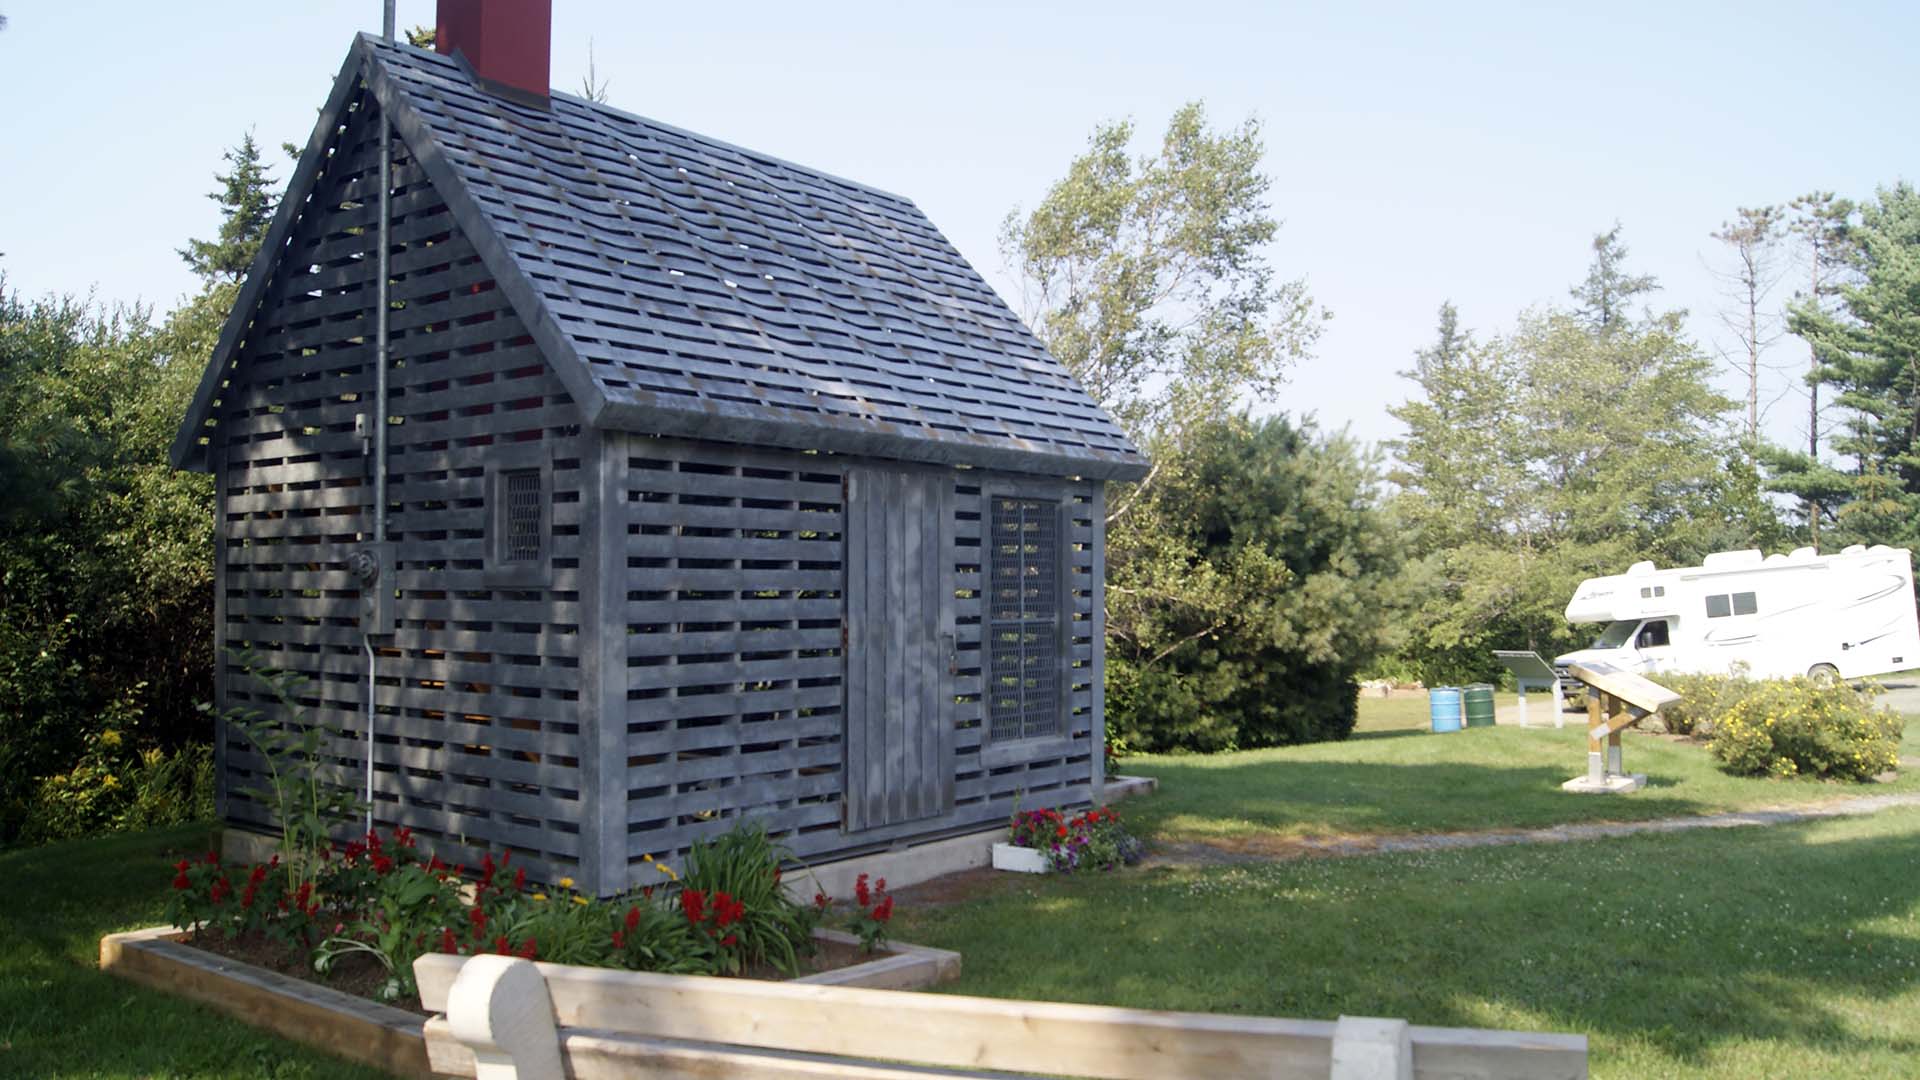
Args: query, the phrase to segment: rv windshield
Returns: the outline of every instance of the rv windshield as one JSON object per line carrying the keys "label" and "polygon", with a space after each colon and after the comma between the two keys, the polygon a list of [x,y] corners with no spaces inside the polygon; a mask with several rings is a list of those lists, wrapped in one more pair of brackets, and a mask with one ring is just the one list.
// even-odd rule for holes
{"label": "rv windshield", "polygon": [[1621,648],[1629,641],[1638,625],[1638,621],[1617,621],[1609,624],[1603,632],[1593,643],[1591,647],[1596,650]]}

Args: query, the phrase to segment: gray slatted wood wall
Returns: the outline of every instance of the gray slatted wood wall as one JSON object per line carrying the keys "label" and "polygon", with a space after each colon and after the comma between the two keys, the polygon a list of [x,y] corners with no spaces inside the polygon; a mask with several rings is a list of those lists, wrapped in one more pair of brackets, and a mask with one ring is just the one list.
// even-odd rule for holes
{"label": "gray slatted wood wall", "polygon": [[955,654],[951,500],[953,483],[950,472],[860,466],[847,472],[847,611],[845,787],[845,823],[850,833],[946,814],[954,797],[954,698],[948,664]]}
{"label": "gray slatted wood wall", "polygon": [[[909,516],[898,516],[902,551],[935,538],[949,582],[920,603],[953,632],[955,665],[936,701],[892,687],[873,717],[906,707],[934,711],[942,773],[916,758],[930,797],[910,806],[906,768],[881,782],[901,803],[847,819],[848,690],[841,638],[851,562],[844,488],[849,471],[896,477],[894,465],[839,456],[580,430],[581,417],[421,173],[400,148],[396,168],[390,510],[399,594],[392,636],[381,642],[375,744],[377,821],[413,828],[427,848],[453,861],[507,847],[539,881],[574,875],[603,892],[639,882],[643,855],[675,861],[696,841],[752,817],[809,860],[1003,821],[1013,807],[1087,802],[1099,757],[1097,484],[931,468],[917,545],[905,541]],[[364,96],[350,110],[221,397],[211,454],[220,492],[218,641],[309,678],[301,702],[306,718],[336,731],[326,747],[338,781],[358,787],[366,759],[364,662],[356,585],[345,562],[371,529],[370,478],[354,419],[371,408],[374,131]],[[992,744],[982,707],[982,513],[993,492],[1028,491],[1038,481],[1064,506],[1069,613],[1065,733],[1059,738]],[[533,455],[548,475],[548,550],[539,580],[514,584],[489,565],[489,472],[509,456],[518,468]],[[224,817],[243,826],[271,827],[266,809],[240,792],[260,782],[262,764],[247,741],[226,730],[217,743]],[[222,704],[275,709],[231,662],[217,674]],[[901,624],[900,652],[911,635],[947,632]],[[888,596],[904,599],[909,586],[887,578]]]}
{"label": "gray slatted wood wall", "polygon": [[950,678],[951,806],[930,817],[877,824],[843,820],[849,726],[845,664],[841,641],[845,578],[871,558],[853,540],[842,487],[850,472],[890,471],[891,463],[637,436],[626,438],[625,491],[629,879],[632,884],[652,883],[642,857],[676,861],[694,841],[722,832],[743,817],[758,820],[803,858],[812,860],[990,825],[1006,818],[1014,806],[1086,803],[1101,746],[1091,734],[1101,715],[1093,645],[1102,629],[1094,574],[1099,488],[1094,483],[1051,481],[1064,508],[1069,609],[1065,735],[989,748],[982,699],[982,487],[1028,490],[1036,479],[971,470],[937,471],[944,499],[956,670]]}
{"label": "gray slatted wood wall", "polygon": [[[581,554],[578,415],[436,195],[396,142],[389,531],[397,561],[397,622],[380,651],[375,748],[377,822],[412,827],[430,849],[458,861],[480,848],[512,849],[537,877],[558,877],[577,868],[583,782],[579,771],[581,608],[576,579]],[[371,530],[370,469],[355,431],[355,416],[371,411],[376,128],[363,95],[346,119],[221,399],[215,446],[222,572],[218,645],[257,650],[266,662],[307,677],[301,703],[308,719],[341,732],[327,741],[337,779],[359,790],[365,763],[365,660],[357,620],[358,588],[344,561]],[[540,587],[498,588],[486,583],[486,467],[496,447],[508,445],[551,462],[549,574]],[[270,826],[266,809],[238,792],[261,781],[261,762],[245,739],[229,730],[220,734],[221,791],[227,819],[244,825]],[[219,676],[224,703],[280,711],[243,672],[228,662]]]}

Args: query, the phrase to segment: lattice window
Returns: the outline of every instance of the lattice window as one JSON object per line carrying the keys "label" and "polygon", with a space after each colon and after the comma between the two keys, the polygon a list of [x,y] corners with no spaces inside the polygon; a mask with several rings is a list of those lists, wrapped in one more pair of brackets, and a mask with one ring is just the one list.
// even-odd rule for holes
{"label": "lattice window", "polygon": [[538,562],[543,555],[543,499],[541,470],[535,469],[504,470],[501,476],[501,504],[502,542],[500,556],[505,562]]}
{"label": "lattice window", "polygon": [[988,565],[989,704],[990,738],[996,741],[1060,734],[1061,694],[1061,551],[1058,503],[1043,500],[996,498],[991,502]]}

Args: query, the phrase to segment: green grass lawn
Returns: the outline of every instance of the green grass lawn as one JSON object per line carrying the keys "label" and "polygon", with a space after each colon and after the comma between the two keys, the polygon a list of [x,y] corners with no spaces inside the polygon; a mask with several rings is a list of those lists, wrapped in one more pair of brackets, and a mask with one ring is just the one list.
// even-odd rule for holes
{"label": "green grass lawn", "polygon": [[99,938],[106,933],[160,924],[172,861],[207,848],[208,826],[193,826],[0,853],[0,1077],[71,1078],[369,1078],[387,1075],[282,1040],[188,1002],[105,975],[97,969]]}
{"label": "green grass lawn", "polygon": [[[1584,716],[1569,712],[1566,728],[1501,726],[1437,735],[1428,730],[1425,698],[1363,699],[1356,734],[1348,741],[1207,756],[1147,755],[1125,759],[1121,772],[1159,778],[1161,793],[1126,805],[1128,820],[1148,839],[1235,841],[1320,836],[1533,827],[1583,821],[1623,821],[1820,802],[1859,794],[1920,791],[1920,776],[1913,770],[1891,783],[1866,785],[1740,778],[1727,774],[1699,745],[1630,732],[1622,750],[1628,770],[1648,774],[1648,787],[1629,796],[1575,796],[1562,791],[1559,784],[1585,770]],[[1920,758],[1920,721],[1909,723],[1902,755]]]}
{"label": "green grass lawn", "polygon": [[1576,843],[1283,862],[1198,870],[1163,869],[1061,878],[998,878],[987,897],[941,907],[902,906],[897,936],[964,952],[964,975],[943,990],[955,993],[1309,1018],[1361,1015],[1403,1017],[1415,1023],[1586,1033],[1595,1077],[1897,1077],[1920,1072],[1920,808],[1786,826],[1657,834]]}

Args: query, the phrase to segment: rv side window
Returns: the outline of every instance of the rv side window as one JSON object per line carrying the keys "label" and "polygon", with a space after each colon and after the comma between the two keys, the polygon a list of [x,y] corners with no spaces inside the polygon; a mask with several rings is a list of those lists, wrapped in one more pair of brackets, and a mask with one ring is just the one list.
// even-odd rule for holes
{"label": "rv side window", "polygon": [[1706,596],[1706,610],[1708,618],[1717,618],[1728,617],[1731,613],[1730,600],[1729,596],[1723,594]]}
{"label": "rv side window", "polygon": [[1732,593],[1732,609],[1734,615],[1753,615],[1757,610],[1756,594],[1752,592]]}
{"label": "rv side window", "polygon": [[1670,639],[1667,622],[1662,620],[1649,623],[1642,627],[1636,641],[1636,649],[1669,647]]}

